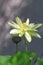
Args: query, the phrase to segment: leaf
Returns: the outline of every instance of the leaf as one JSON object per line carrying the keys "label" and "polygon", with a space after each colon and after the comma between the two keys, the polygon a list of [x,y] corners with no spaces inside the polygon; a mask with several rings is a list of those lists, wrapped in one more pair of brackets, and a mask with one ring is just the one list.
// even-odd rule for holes
{"label": "leaf", "polygon": [[38,58],[35,64],[36,65],[43,65],[43,57],[39,57],[41,58]]}
{"label": "leaf", "polygon": [[16,23],[20,26],[21,26],[22,22],[20,18],[18,17],[16,17]]}
{"label": "leaf", "polygon": [[27,32],[25,32],[25,37],[28,42],[31,42],[32,38],[31,40],[31,35]]}
{"label": "leaf", "polygon": [[10,61],[11,65],[30,65],[32,61],[36,54],[32,52],[18,52],[13,56],[12,57]]}
{"label": "leaf", "polygon": [[9,60],[11,56],[0,56],[0,65],[5,65],[5,63]]}
{"label": "leaf", "polygon": [[0,65],[30,65],[32,61],[36,54],[32,52],[17,52],[15,55],[11,56],[0,56]]}

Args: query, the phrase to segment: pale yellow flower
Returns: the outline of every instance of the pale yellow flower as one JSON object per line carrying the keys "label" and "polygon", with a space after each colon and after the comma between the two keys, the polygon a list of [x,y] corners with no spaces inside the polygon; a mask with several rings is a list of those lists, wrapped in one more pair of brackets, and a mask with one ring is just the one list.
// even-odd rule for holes
{"label": "pale yellow flower", "polygon": [[10,35],[11,34],[15,36],[19,35],[17,36],[21,37],[24,36],[28,42],[31,42],[32,40],[32,36],[35,37],[41,38],[41,36],[36,32],[38,32],[37,27],[38,29],[41,25],[42,27],[42,24],[38,24],[32,23],[29,22],[29,18],[25,21],[27,22],[22,22],[20,18],[18,16],[16,19],[16,23],[14,22],[8,22],[8,24],[12,27],[14,28],[10,31]]}

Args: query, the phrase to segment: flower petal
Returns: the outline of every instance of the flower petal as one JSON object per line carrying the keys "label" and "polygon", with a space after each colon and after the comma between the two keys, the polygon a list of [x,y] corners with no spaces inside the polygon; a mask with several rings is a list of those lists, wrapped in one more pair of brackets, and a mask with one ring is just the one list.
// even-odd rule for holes
{"label": "flower petal", "polygon": [[29,25],[29,17],[26,21],[26,25]]}
{"label": "flower petal", "polygon": [[31,35],[27,32],[25,32],[25,36],[28,42],[31,42],[32,38],[31,40]]}
{"label": "flower petal", "polygon": [[16,29],[20,28],[15,22],[8,22],[9,25],[14,28],[18,28]]}
{"label": "flower petal", "polygon": [[24,33],[25,32],[21,32],[19,35],[19,37],[22,37]]}
{"label": "flower petal", "polygon": [[30,23],[29,26],[30,28],[34,27],[34,23]]}
{"label": "flower petal", "polygon": [[13,35],[18,34],[20,33],[20,31],[16,29],[12,29],[10,32],[10,34],[15,34]]}
{"label": "flower petal", "polygon": [[20,26],[22,23],[21,19],[18,17],[16,17],[16,23]]}
{"label": "flower petal", "polygon": [[36,29],[42,26],[43,24],[34,24],[33,28]]}
{"label": "flower petal", "polygon": [[37,33],[34,31],[29,33],[34,37],[42,38],[41,37],[38,33]]}

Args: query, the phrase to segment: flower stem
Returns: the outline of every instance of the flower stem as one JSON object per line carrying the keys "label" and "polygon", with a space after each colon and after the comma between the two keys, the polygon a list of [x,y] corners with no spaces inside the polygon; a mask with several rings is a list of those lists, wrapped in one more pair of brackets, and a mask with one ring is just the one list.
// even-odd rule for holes
{"label": "flower stem", "polygon": [[24,41],[25,51],[28,52],[28,49],[26,43],[27,42],[25,37],[24,36]]}
{"label": "flower stem", "polygon": [[18,44],[16,44],[16,54],[18,51]]}

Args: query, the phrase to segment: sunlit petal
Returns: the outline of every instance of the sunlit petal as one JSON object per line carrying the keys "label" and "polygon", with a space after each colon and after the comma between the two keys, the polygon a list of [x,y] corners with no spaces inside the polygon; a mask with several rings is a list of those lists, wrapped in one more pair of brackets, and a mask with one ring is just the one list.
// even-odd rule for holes
{"label": "sunlit petal", "polygon": [[30,28],[34,27],[34,23],[30,23],[29,26]]}
{"label": "sunlit petal", "polygon": [[20,27],[22,24],[22,22],[20,18],[18,17],[16,17],[16,22]]}
{"label": "sunlit petal", "polygon": [[42,26],[43,24],[36,24],[32,27],[35,29],[36,29]]}
{"label": "sunlit petal", "polygon": [[29,25],[29,17],[26,21],[26,25]]}
{"label": "sunlit petal", "polygon": [[37,32],[36,32],[34,31],[29,33],[34,37],[42,38],[41,37]]}
{"label": "sunlit petal", "polygon": [[10,34],[19,34],[20,32],[20,31],[16,29],[12,29],[10,32]]}
{"label": "sunlit petal", "polygon": [[22,37],[24,34],[22,31],[19,35],[19,37]]}
{"label": "sunlit petal", "polygon": [[20,27],[14,22],[8,22],[8,23],[11,27],[19,29]]}
{"label": "sunlit petal", "polygon": [[25,32],[25,36],[28,42],[31,42],[32,38],[31,40],[31,35],[27,32]]}

